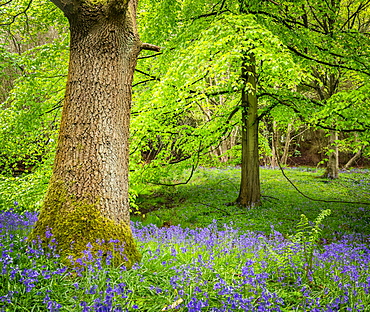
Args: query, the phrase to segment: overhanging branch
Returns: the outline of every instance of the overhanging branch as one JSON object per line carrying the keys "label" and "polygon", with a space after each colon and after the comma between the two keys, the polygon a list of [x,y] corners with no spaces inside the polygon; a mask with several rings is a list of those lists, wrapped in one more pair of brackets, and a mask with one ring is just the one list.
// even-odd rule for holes
{"label": "overhanging branch", "polygon": [[339,64],[335,64],[324,61],[317,59],[316,59],[305,54],[290,46],[287,46],[288,49],[297,55],[305,59],[313,61],[317,63],[335,68],[340,68],[358,72],[363,73],[369,76],[370,76],[370,72],[358,69],[353,68]]}
{"label": "overhanging branch", "polygon": [[[18,13],[13,16],[12,17],[11,21],[7,23],[0,24],[0,26],[8,26],[14,23],[17,17],[23,14],[27,14],[26,13],[30,7],[32,3],[33,0],[30,0],[28,3],[26,8],[22,11]],[[3,5],[10,3],[11,1],[7,2]]]}

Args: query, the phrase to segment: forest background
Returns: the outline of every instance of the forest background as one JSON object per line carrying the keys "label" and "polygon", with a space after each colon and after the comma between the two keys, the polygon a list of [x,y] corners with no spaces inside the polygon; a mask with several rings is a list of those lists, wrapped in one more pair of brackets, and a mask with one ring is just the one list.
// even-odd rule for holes
{"label": "forest background", "polygon": [[[325,177],[337,179],[340,168],[369,165],[369,54],[370,1],[298,1],[266,2],[263,7],[253,1],[164,1],[140,1],[138,12],[139,32],[143,42],[149,42],[161,47],[161,52],[145,51],[140,55],[135,73],[131,119],[130,152],[130,194],[133,204],[140,191],[148,184],[174,185],[188,180],[197,166],[210,166],[239,165],[250,162],[242,159],[243,128],[247,119],[258,129],[254,136],[258,141],[259,154],[253,156],[259,165],[274,167],[279,165],[325,167]],[[69,38],[67,20],[50,1],[27,1],[19,0],[1,4],[0,38],[1,42],[0,137],[0,205],[1,209],[8,209],[16,204],[19,211],[36,210],[40,207],[51,172],[67,75]],[[247,88],[255,98],[257,111],[252,119],[247,117],[242,92]],[[185,169],[190,176],[179,180]],[[244,68],[256,74],[246,76]]]}

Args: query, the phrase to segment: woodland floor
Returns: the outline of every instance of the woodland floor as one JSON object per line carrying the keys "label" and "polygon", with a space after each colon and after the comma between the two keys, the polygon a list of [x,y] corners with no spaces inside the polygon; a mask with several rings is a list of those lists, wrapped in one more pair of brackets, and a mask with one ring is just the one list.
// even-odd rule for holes
{"label": "woodland floor", "polygon": [[331,209],[332,213],[324,222],[324,236],[341,235],[345,233],[353,233],[370,234],[370,178],[368,169],[356,170],[341,173],[339,180],[330,180],[320,178],[322,171],[305,167],[285,169],[285,174],[300,191],[312,199],[308,199],[299,193],[278,169],[261,168],[261,186],[263,201],[261,206],[250,209],[226,205],[236,199],[238,195],[240,168],[228,167],[223,169],[215,168],[200,168],[196,171],[192,180],[187,184],[174,187],[162,187],[154,186],[148,189],[138,197],[137,202],[142,216],[132,216],[133,221],[142,221],[146,224],[153,223],[159,226],[180,225],[184,227],[196,228],[206,226],[216,220],[221,224],[233,222],[234,226],[245,230],[258,231],[269,233],[275,230],[286,234],[294,232],[296,225],[300,221],[301,214],[305,214],[312,222],[323,209]]}

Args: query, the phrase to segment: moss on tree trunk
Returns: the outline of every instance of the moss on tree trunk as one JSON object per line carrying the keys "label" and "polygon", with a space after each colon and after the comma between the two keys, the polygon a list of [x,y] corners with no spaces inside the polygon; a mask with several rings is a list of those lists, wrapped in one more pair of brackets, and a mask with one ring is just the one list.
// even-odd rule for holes
{"label": "moss on tree trunk", "polygon": [[[51,181],[48,189],[48,193],[38,220],[34,229],[28,239],[37,241],[40,240],[45,248],[52,245],[56,242],[56,250],[61,254],[63,262],[68,265],[74,264],[69,259],[75,260],[84,256],[84,251],[89,249],[94,253],[100,251],[102,255],[114,255],[112,260],[114,265],[118,266],[123,265],[127,268],[131,268],[133,264],[140,261],[141,256],[137,249],[129,226],[124,221],[116,222],[103,216],[99,209],[99,198],[89,202],[85,199],[80,201],[68,194],[64,182],[56,181]],[[47,233],[52,232],[51,236]],[[89,243],[92,247],[88,248]]]}

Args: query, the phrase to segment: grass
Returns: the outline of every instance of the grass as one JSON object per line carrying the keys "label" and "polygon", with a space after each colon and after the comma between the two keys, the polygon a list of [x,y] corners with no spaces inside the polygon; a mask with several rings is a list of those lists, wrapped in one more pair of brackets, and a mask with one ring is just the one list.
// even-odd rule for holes
{"label": "grass", "polygon": [[[78,268],[67,268],[61,264],[53,246],[48,251],[42,250],[36,241],[32,247],[24,240],[37,217],[35,213],[18,214],[14,211],[0,212],[0,311],[368,311],[370,304],[370,283],[369,270],[370,260],[368,216],[368,206],[313,202],[299,196],[281,176],[277,170],[262,169],[263,194],[265,198],[262,207],[247,210],[222,204],[233,201],[237,194],[238,169],[233,168],[219,169],[200,169],[190,184],[167,190],[156,187],[155,196],[144,195],[139,198],[138,205],[147,213],[144,222],[132,222],[133,232],[143,256],[142,262],[129,271],[111,266],[110,259],[91,254],[87,245],[85,255],[80,261],[83,265]],[[287,171],[288,176],[309,196],[348,201],[364,201],[369,199],[369,180],[366,176],[367,172],[343,174],[340,181],[328,181],[317,179],[318,173],[299,169]],[[308,220],[301,217],[302,212],[307,216]]]}
{"label": "grass", "polygon": [[[369,172],[365,170],[342,173],[339,180],[329,180],[317,178],[323,173],[310,168],[287,169],[286,174],[289,178],[304,194],[315,199],[345,201],[341,203],[330,203],[310,200],[300,195],[283,176],[280,170],[261,169],[261,184],[263,199],[262,206],[247,210],[239,207],[224,205],[233,201],[238,197],[240,168],[208,169],[204,168],[198,170],[189,184],[170,189],[156,189],[156,194],[165,194],[158,197],[166,203],[151,204],[151,211],[149,219],[159,226],[163,223],[193,228],[206,226],[214,220],[224,223],[233,222],[234,226],[245,230],[260,231],[269,233],[274,230],[287,234],[292,234],[302,213],[312,220],[323,210],[331,209],[332,213],[325,223],[324,236],[331,236],[336,233],[354,233],[370,234],[370,205],[350,204],[345,202],[365,202],[370,203],[370,181]],[[145,208],[148,203],[144,197],[141,204]]]}

